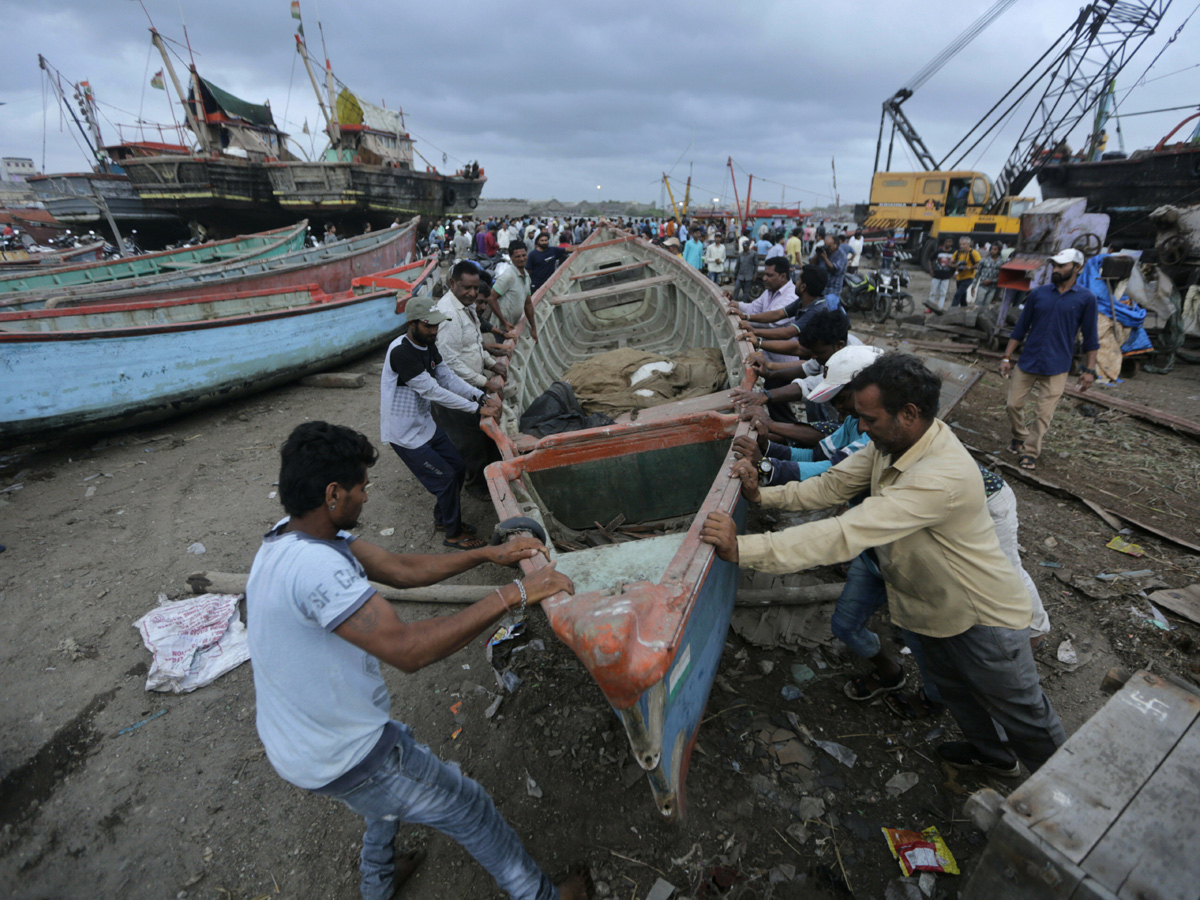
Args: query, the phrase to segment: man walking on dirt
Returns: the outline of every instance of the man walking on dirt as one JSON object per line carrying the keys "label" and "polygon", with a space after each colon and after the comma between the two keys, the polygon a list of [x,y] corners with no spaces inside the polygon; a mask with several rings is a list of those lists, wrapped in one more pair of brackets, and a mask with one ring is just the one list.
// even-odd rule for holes
{"label": "man walking on dirt", "polygon": [[280,499],[287,514],[265,537],[252,565],[247,585],[248,639],[255,683],[257,729],[270,762],[281,777],[300,787],[338,800],[367,820],[361,854],[361,894],[364,900],[389,900],[423,860],[424,851],[394,852],[399,822],[430,825],[459,842],[513,898],[574,900],[588,896],[587,870],[577,869],[557,888],[529,855],[485,790],[414,739],[408,726],[391,718],[389,693],[380,669],[380,660],[410,674],[465,647],[509,611],[537,604],[558,592],[574,593],[572,581],[551,565],[491,592],[458,613],[405,623],[369,583],[372,579],[395,587],[429,586],[485,563],[513,566],[546,550],[535,538],[523,538],[462,554],[394,554],[351,535],[367,498],[367,473],[378,454],[365,436],[350,429],[318,421],[300,424],[281,448]]}
{"label": "man walking on dirt", "polygon": [[[1036,288],[1028,294],[1020,317],[1010,336],[999,370],[1002,377],[1011,379],[1006,406],[1012,431],[1009,451],[1018,455],[1021,468],[1034,469],[1041,452],[1042,442],[1064,389],[1073,359],[1076,334],[1082,332],[1086,364],[1080,371],[1078,390],[1086,390],[1094,383],[1099,345],[1097,322],[1097,300],[1092,292],[1075,285],[1085,261],[1081,251],[1069,248],[1050,258],[1052,282]],[[1033,424],[1026,425],[1026,404],[1035,395]],[[1014,367],[1011,359],[1023,339],[1025,344],[1019,363]]]}

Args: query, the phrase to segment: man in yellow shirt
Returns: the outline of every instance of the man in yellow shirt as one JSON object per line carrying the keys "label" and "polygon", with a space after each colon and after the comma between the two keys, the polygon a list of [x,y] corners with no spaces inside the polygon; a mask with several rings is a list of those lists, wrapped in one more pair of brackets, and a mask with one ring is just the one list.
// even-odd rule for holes
{"label": "man in yellow shirt", "polygon": [[956,291],[951,306],[967,306],[967,294],[975,279],[977,270],[982,258],[980,252],[974,249],[970,238],[962,237],[959,241],[959,249],[954,253],[953,260],[956,283]]}
{"label": "man in yellow shirt", "polygon": [[[928,671],[967,740],[940,744],[936,751],[949,764],[1010,776],[1019,774],[1018,758],[1033,772],[1066,740],[1061,721],[1042,690],[1029,642],[1032,601],[1012,563],[1003,554],[987,509],[984,486],[978,467],[949,427],[935,417],[941,381],[915,357],[893,352],[864,369],[850,382],[861,430],[872,439],[869,445],[817,478],[756,490],[762,506],[796,511],[835,508],[868,491],[870,496],[841,515],[770,534],[738,536],[732,517],[712,512],[702,529],[702,539],[715,546],[719,558],[776,575],[848,561],[872,549],[887,585],[891,622],[916,636]],[[1012,750],[1005,746],[994,723],[1002,725]]]}
{"label": "man in yellow shirt", "polygon": [[790,236],[786,242],[785,247],[785,252],[792,266],[794,272],[798,272],[803,263],[803,248],[801,238],[801,229],[798,226],[791,231]]}

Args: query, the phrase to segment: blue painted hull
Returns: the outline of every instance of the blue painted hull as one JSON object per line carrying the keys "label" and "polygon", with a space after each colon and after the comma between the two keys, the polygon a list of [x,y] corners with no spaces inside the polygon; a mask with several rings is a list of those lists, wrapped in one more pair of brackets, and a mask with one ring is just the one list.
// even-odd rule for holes
{"label": "blue painted hull", "polygon": [[[694,603],[682,637],[665,677],[642,694],[633,709],[613,708],[622,721],[639,760],[643,765],[657,754],[657,763],[646,771],[659,810],[667,819],[683,815],[684,795],[683,789],[693,743],[702,719],[725,645],[739,580],[739,567],[714,557]],[[738,503],[734,516],[741,531],[744,527],[747,507],[744,500]]]}
{"label": "blue painted hull", "polygon": [[173,415],[242,394],[254,392],[351,360],[387,343],[404,327],[405,316],[397,310],[397,294],[389,292],[302,307],[284,312],[166,327],[130,328],[44,335],[4,335],[0,343],[0,441],[35,440],[66,430],[102,427],[123,427]]}

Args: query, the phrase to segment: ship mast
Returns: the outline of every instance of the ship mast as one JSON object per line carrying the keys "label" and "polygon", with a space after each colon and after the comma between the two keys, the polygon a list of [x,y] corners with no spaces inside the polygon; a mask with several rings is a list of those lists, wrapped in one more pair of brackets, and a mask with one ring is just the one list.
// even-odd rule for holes
{"label": "ship mast", "polygon": [[[202,127],[192,106],[187,100],[161,37],[155,29],[151,26],[152,41],[155,47],[159,50],[167,71],[183,106],[189,125],[199,141],[202,150],[207,153],[213,150],[212,140],[208,132],[207,119]],[[198,79],[198,75],[193,68],[191,73],[195,79],[193,86],[195,102],[202,107],[204,102]]]}
{"label": "ship mast", "polygon": [[337,149],[341,150],[341,139],[340,124],[338,120],[336,106],[334,78],[330,62],[326,58],[326,80],[330,113],[330,140]]}
{"label": "ship mast", "polygon": [[301,56],[323,116],[326,122],[326,129],[334,147],[340,147],[340,130],[336,117],[336,110],[332,103],[327,106],[314,72],[311,66],[305,43],[300,34],[295,35],[297,46],[297,51]]}

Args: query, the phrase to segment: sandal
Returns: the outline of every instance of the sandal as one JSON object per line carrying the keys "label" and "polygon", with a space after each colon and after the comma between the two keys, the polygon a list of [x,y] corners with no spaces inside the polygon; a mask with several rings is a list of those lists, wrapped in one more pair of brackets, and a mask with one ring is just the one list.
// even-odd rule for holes
{"label": "sandal", "polygon": [[1019,456],[1018,465],[1021,469],[1030,470],[1036,469],[1036,460],[1033,456],[1026,454]]}
{"label": "sandal", "polygon": [[844,692],[849,699],[859,702],[869,701],[877,696],[902,689],[906,684],[906,675],[902,672],[898,682],[889,685],[882,682],[877,673],[872,672],[868,675],[852,677],[843,687]]}
{"label": "sandal", "polygon": [[904,719],[911,720],[931,719],[939,717],[945,709],[945,704],[930,702],[923,688],[911,693],[891,693],[884,697],[884,703],[891,712]]}
{"label": "sandal", "polygon": [[1007,448],[1008,452],[1015,455],[1020,454],[1024,447],[1024,441],[1013,438]]}
{"label": "sandal", "polygon": [[[460,522],[460,534],[474,535],[478,532],[475,527],[465,522]],[[445,527],[444,524],[435,521],[434,526],[434,531],[444,531]]]}
{"label": "sandal", "polygon": [[443,541],[443,545],[454,549],[463,550],[472,550],[484,548],[488,545],[485,541],[475,538],[464,532],[456,539],[447,538]]}

